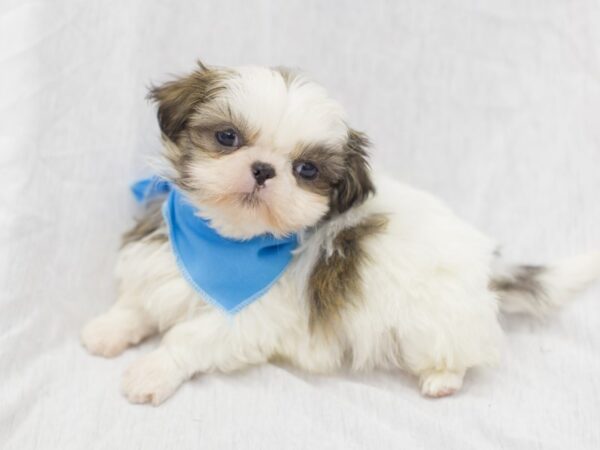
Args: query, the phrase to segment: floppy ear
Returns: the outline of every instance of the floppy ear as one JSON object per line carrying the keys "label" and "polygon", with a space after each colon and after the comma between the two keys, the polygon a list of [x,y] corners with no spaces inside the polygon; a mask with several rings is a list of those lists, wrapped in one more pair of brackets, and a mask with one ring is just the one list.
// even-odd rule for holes
{"label": "floppy ear", "polygon": [[345,170],[343,176],[333,188],[330,203],[331,210],[338,213],[342,213],[353,207],[358,205],[365,201],[369,195],[375,192],[375,188],[370,177],[370,168],[367,159],[368,155],[367,150],[369,143],[367,136],[363,133],[350,129],[348,135],[344,150],[346,159],[345,162]]}
{"label": "floppy ear", "polygon": [[191,74],[163,84],[159,86],[151,86],[148,98],[157,103],[158,107],[157,115],[160,128],[164,136],[176,143],[186,127],[189,118],[195,107],[204,101],[213,94],[220,74],[218,70],[208,68],[198,61],[198,69]]}

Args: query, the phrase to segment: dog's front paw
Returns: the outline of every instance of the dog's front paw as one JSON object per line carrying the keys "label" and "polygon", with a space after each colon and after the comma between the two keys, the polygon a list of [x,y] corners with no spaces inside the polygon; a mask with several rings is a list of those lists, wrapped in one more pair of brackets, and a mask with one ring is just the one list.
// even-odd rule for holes
{"label": "dog's front paw", "polygon": [[110,315],[105,314],[90,321],[83,329],[81,333],[81,340],[84,346],[91,354],[106,357],[115,357],[122,353],[129,345],[129,341],[128,337]]}
{"label": "dog's front paw", "polygon": [[95,355],[107,357],[113,357],[117,356],[130,346],[136,344],[149,335],[156,331],[156,327],[140,312],[132,309],[126,309],[121,308],[114,309],[90,321],[83,329],[81,335],[82,342],[89,352]]}
{"label": "dog's front paw", "polygon": [[122,381],[122,392],[131,403],[150,403],[155,406],[160,404],[170,397],[186,378],[182,372],[165,349],[158,349],[134,362],[125,372]]}
{"label": "dog's front paw", "polygon": [[437,398],[449,396],[455,393],[462,387],[464,372],[446,371],[429,371],[420,375],[420,385],[422,394],[429,397]]}

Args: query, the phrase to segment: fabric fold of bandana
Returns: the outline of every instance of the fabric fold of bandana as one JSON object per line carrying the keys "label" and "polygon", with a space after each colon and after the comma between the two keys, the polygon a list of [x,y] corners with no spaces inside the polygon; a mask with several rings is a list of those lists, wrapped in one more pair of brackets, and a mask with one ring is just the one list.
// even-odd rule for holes
{"label": "fabric fold of bandana", "polygon": [[171,247],[182,275],[205,300],[229,314],[234,314],[266,293],[285,271],[292,259],[292,252],[297,246],[297,236],[278,238],[266,234],[246,240],[237,240],[222,236],[212,227],[208,221],[199,216],[199,212],[173,184],[166,180],[156,177],[139,180],[131,188],[134,196],[138,202],[143,204],[150,201],[165,197],[162,208],[163,216],[168,228]]}

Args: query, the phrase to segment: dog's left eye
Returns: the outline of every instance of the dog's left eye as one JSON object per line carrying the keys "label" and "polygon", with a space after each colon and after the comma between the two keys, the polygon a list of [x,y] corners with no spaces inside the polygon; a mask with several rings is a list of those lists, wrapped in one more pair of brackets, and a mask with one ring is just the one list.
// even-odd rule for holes
{"label": "dog's left eye", "polygon": [[318,170],[316,166],[310,162],[301,162],[296,164],[294,168],[295,172],[301,177],[308,180],[314,180],[318,174]]}
{"label": "dog's left eye", "polygon": [[238,135],[235,130],[231,129],[225,129],[227,130],[216,131],[215,136],[216,140],[222,145],[226,147],[235,147],[239,146],[239,139]]}

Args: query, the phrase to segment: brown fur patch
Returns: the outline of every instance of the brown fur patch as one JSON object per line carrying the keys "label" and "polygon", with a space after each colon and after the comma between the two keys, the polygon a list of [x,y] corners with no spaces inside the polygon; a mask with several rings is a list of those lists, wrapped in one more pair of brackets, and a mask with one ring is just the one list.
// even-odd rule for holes
{"label": "brown fur patch", "polygon": [[189,171],[190,164],[193,159],[217,157],[222,154],[223,148],[218,146],[214,138],[216,131],[232,128],[240,133],[243,146],[252,136],[248,133],[244,134],[244,121],[233,117],[231,109],[226,105],[219,106],[213,102],[223,91],[225,81],[236,74],[229,69],[208,67],[199,62],[199,68],[190,74],[150,89],[149,98],[158,104],[157,116],[165,143],[164,155],[178,174],[173,181],[180,187],[187,190],[192,190]]}
{"label": "brown fur patch", "polygon": [[222,83],[231,73],[225,69],[208,68],[199,62],[199,68],[190,74],[172,81],[151,88],[148,97],[158,104],[157,116],[162,133],[174,143],[178,142],[186,128],[192,112],[199,105],[215,98],[223,88]]}
{"label": "brown fur patch", "polygon": [[342,149],[338,147],[329,147],[317,145],[307,145],[298,149],[295,156],[294,165],[303,162],[309,162],[315,164],[319,171],[317,177],[313,180],[307,180],[300,177],[294,170],[294,175],[299,186],[305,189],[319,194],[325,196],[329,196],[331,189],[341,180],[346,169],[346,160]]}
{"label": "brown fur patch", "polygon": [[382,231],[387,224],[388,220],[384,214],[374,214],[355,226],[343,230],[337,234],[333,241],[333,253],[329,255],[324,247],[309,279],[310,326],[313,330],[317,325],[326,327],[339,318],[341,312],[347,305],[351,304],[362,295],[362,282],[360,274],[361,267],[368,261],[368,256],[363,247],[364,240]]}
{"label": "brown fur patch", "polygon": [[544,287],[538,278],[546,269],[542,266],[523,265],[516,267],[510,275],[490,280],[489,286],[491,290],[501,292],[519,292],[529,296],[533,300],[545,297],[546,293]]}
{"label": "brown fur patch", "polygon": [[163,242],[168,239],[166,232],[161,232],[159,231],[164,221],[161,208],[162,206],[162,201],[156,201],[149,204],[146,209],[143,216],[138,219],[134,227],[123,235],[121,248],[131,243],[139,241],[147,238]]}
{"label": "brown fur patch", "polygon": [[370,174],[367,149],[369,145],[368,138],[363,133],[350,129],[347,140],[343,147],[314,145],[301,146],[296,153],[294,164],[302,162],[310,162],[316,165],[319,171],[317,177],[313,180],[306,180],[294,173],[299,186],[310,191],[329,197],[330,210],[328,217],[345,212],[352,207],[364,202],[375,190]]}
{"label": "brown fur patch", "polygon": [[346,169],[343,174],[341,179],[337,182],[331,191],[330,200],[330,207],[331,213],[343,213],[352,207],[365,201],[371,194],[375,192],[375,188],[371,179],[369,165],[367,160],[368,156],[367,148],[370,144],[366,135],[360,132],[350,129],[344,151]]}

